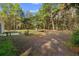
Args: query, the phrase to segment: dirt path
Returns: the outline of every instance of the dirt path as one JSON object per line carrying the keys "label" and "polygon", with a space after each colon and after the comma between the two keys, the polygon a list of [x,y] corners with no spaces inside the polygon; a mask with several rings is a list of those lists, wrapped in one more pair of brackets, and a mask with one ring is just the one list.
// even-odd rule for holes
{"label": "dirt path", "polygon": [[41,56],[67,56],[71,55],[71,56],[76,54],[72,53],[72,51],[63,43],[66,41],[71,37],[67,34],[63,33],[59,32],[61,33],[55,33],[47,34],[46,36],[40,37],[36,36],[35,38],[34,36],[30,37],[26,36],[28,37],[22,36],[18,36],[14,37],[16,36],[13,37],[13,41],[15,45],[20,52],[21,53],[28,49],[28,48],[32,47],[32,51],[30,55],[38,56],[36,55]]}

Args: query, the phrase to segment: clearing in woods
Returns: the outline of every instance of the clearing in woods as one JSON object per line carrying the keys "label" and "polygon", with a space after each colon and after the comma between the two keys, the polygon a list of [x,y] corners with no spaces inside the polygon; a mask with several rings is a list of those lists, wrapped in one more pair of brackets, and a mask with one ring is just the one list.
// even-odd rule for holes
{"label": "clearing in woods", "polygon": [[44,55],[49,56],[47,55],[52,56],[53,56],[57,55],[55,56],[59,55],[58,56],[62,55],[60,56],[65,55],[75,55],[71,50],[71,49],[64,44],[69,38],[70,40],[70,34],[69,33],[65,31],[66,32],[58,31],[52,31],[50,32],[50,31],[45,34],[41,36],[42,35],[38,36],[23,36],[25,35],[21,36],[23,35],[16,36],[12,36],[14,44],[18,50],[20,52],[18,53],[23,53],[25,51],[29,48],[32,47],[32,50],[30,54],[28,55],[35,55],[33,56],[38,55],[39,56],[40,54],[40,56]]}

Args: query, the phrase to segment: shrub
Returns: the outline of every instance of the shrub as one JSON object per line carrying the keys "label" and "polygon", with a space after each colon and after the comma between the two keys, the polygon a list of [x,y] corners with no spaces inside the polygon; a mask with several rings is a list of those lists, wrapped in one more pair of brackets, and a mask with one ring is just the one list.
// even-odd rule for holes
{"label": "shrub", "polygon": [[28,30],[24,32],[24,35],[29,35],[29,30]]}
{"label": "shrub", "polygon": [[41,29],[37,31],[41,32],[45,32],[45,30],[43,29]]}
{"label": "shrub", "polygon": [[0,56],[12,56],[16,55],[16,50],[13,45],[10,39],[6,38],[8,39],[2,39],[4,40],[0,41]]}
{"label": "shrub", "polygon": [[72,37],[71,41],[73,45],[78,46],[79,46],[79,30],[75,30],[72,35]]}

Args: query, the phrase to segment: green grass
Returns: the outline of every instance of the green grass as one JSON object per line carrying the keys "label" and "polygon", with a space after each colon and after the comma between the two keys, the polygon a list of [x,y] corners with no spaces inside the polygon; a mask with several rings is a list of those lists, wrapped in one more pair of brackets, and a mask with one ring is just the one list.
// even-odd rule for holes
{"label": "green grass", "polygon": [[9,38],[5,38],[7,39],[2,39],[4,40],[0,41],[0,56],[12,56],[16,55],[16,50],[13,45],[10,39]]}

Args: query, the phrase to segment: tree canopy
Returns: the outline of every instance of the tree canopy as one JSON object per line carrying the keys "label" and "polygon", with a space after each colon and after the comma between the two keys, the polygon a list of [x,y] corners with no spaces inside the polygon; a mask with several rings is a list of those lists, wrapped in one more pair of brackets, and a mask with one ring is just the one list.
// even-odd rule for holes
{"label": "tree canopy", "polygon": [[16,29],[27,29],[27,27],[30,29],[37,29],[35,28],[40,29],[45,29],[60,30],[71,30],[75,28],[78,28],[79,24],[79,19],[78,21],[79,17],[79,4],[77,3],[63,3],[59,4],[53,3],[46,3],[42,4],[41,9],[40,7],[39,11],[34,14],[32,12],[28,11],[25,12],[25,10],[24,12],[18,3],[13,4],[15,3],[2,3],[4,4],[0,4],[0,9],[1,7],[0,14],[0,19],[4,20],[5,24],[5,29],[11,30]]}

